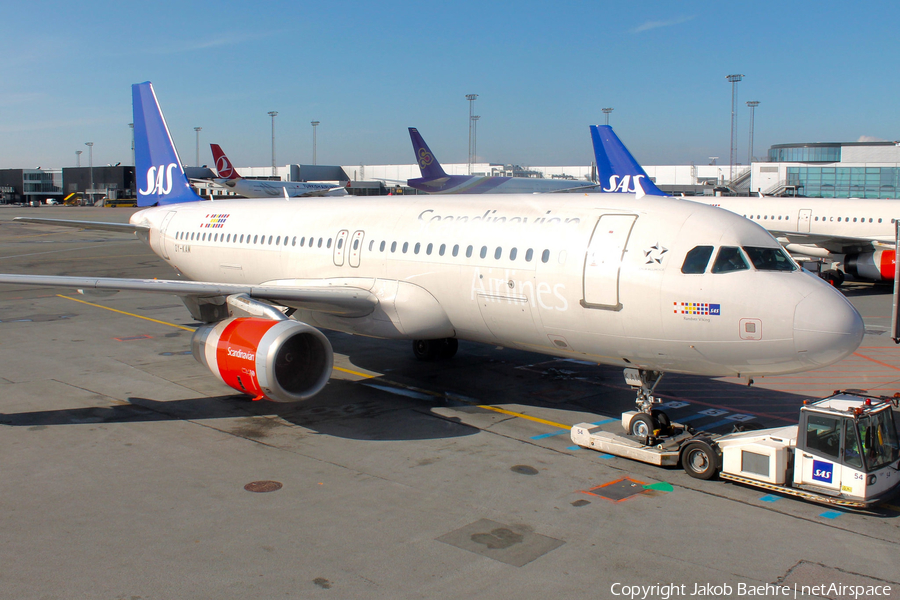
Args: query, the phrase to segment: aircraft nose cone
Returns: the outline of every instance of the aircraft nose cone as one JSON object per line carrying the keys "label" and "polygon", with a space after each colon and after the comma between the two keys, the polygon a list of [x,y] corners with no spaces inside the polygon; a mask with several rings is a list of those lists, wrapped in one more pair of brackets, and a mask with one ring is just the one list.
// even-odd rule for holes
{"label": "aircraft nose cone", "polygon": [[853,353],[862,341],[865,331],[863,320],[857,311],[843,295],[831,288],[823,288],[815,291],[802,300],[795,309],[794,322],[794,344],[801,361],[813,368],[827,366],[837,362]]}

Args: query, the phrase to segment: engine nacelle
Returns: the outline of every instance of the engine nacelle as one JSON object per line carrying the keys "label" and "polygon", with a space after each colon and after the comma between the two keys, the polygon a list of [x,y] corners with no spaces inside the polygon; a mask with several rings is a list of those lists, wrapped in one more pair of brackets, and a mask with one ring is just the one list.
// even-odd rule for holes
{"label": "engine nacelle", "polygon": [[291,320],[277,320],[243,317],[226,319],[215,324],[200,326],[192,336],[192,350],[194,357],[231,388],[259,399],[264,398],[278,402],[294,402],[308,399],[321,391],[330,378],[333,365],[333,351],[329,340],[318,330],[306,324]]}
{"label": "engine nacelle", "polygon": [[844,260],[844,270],[855,277],[875,281],[893,281],[895,271],[895,250],[877,250],[871,253],[866,253],[847,255]]}

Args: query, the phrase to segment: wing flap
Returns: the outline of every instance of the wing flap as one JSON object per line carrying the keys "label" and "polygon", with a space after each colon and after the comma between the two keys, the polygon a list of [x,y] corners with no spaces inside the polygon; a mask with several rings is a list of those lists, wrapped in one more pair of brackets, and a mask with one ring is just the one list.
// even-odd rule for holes
{"label": "wing flap", "polygon": [[246,294],[253,298],[272,301],[284,305],[345,317],[360,317],[372,314],[379,302],[375,295],[363,289],[351,287],[319,287],[307,286],[297,287],[262,285],[227,284],[207,282],[148,279],[106,278],[5,274],[0,274],[0,283],[70,288],[96,292],[109,291],[133,291],[199,297],[228,296],[234,294]]}

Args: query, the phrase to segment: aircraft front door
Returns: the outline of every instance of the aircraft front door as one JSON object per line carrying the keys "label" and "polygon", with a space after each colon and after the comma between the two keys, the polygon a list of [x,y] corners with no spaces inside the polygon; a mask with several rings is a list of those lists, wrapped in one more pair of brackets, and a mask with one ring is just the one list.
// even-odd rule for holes
{"label": "aircraft front door", "polygon": [[622,262],[630,234],[637,215],[602,215],[597,222],[586,253],[583,274],[583,298],[581,302],[584,307],[617,310],[621,308],[619,301],[619,278]]}
{"label": "aircraft front door", "polygon": [[811,209],[800,209],[798,216],[798,227],[797,231],[803,233],[810,233]]}

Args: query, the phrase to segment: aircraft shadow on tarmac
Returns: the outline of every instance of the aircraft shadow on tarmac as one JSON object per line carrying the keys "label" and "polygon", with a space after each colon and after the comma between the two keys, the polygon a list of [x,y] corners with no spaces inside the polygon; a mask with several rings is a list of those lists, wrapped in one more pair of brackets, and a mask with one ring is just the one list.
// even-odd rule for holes
{"label": "aircraft shadow on tarmac", "polygon": [[242,437],[261,439],[272,435],[279,422],[264,417],[279,417],[290,423],[321,434],[350,439],[378,441],[394,441],[449,438],[476,434],[478,430],[463,424],[451,417],[427,418],[429,408],[417,400],[389,395],[385,399],[379,391],[375,397],[352,382],[333,380],[322,393],[307,401],[293,404],[281,404],[267,401],[253,402],[247,396],[232,395],[164,401],[135,397],[127,399],[130,404],[105,407],[93,407],[14,413],[0,413],[0,425],[19,427],[40,427],[69,425],[234,419],[234,423],[216,427]]}

